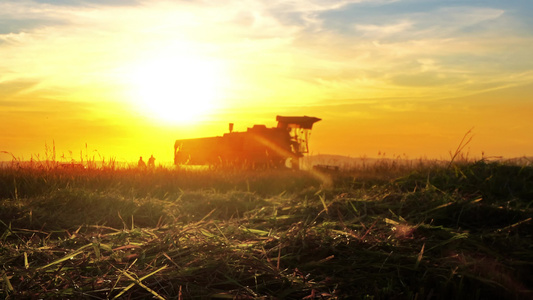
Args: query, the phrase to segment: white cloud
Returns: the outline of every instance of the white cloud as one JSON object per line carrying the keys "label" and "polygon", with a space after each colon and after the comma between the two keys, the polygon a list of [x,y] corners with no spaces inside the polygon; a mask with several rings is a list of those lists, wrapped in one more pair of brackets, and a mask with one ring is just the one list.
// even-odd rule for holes
{"label": "white cloud", "polygon": [[469,26],[477,24],[486,21],[494,20],[500,17],[504,14],[504,10],[492,8],[471,7],[465,6],[467,7],[448,7],[439,9],[431,15],[438,16],[438,19],[430,18],[430,15],[421,16],[425,22],[433,22],[440,23],[441,26],[451,26],[455,28]]}
{"label": "white cloud", "polygon": [[377,39],[404,32],[409,29],[412,28],[413,24],[412,22],[407,20],[403,20],[393,24],[378,25],[370,24],[358,24],[354,26],[357,31],[363,32],[364,35],[372,38]]}

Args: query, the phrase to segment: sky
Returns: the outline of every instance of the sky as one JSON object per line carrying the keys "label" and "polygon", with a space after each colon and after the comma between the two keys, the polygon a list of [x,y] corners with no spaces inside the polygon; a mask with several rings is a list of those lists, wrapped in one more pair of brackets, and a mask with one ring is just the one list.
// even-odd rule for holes
{"label": "sky", "polygon": [[498,156],[511,157],[533,155],[533,20],[533,2],[528,0],[505,1],[487,0],[324,0],[302,1],[219,0],[215,1],[75,0],[0,0],[0,160],[19,159],[45,159],[55,147],[57,160],[69,161],[89,157],[133,162],[140,156],[154,155],[159,163],[173,160],[173,143],[177,139],[222,135],[228,131],[228,123],[235,123],[235,131],[243,131],[255,124],[276,125],[275,115],[304,115],[322,118],[314,127],[310,142],[310,154],[335,154],[356,157],[389,157],[449,159],[465,134],[471,130],[472,140],[464,150],[473,158]]}

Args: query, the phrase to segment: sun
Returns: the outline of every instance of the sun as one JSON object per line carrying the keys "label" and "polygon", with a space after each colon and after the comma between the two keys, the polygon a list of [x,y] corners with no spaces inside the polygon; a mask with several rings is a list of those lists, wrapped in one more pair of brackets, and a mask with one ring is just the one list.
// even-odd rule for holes
{"label": "sun", "polygon": [[170,56],[156,57],[137,64],[130,73],[131,97],[140,111],[155,120],[170,123],[189,123],[197,121],[203,118],[213,111],[220,96],[220,88],[221,76],[219,66],[212,61],[192,56],[177,56]]}

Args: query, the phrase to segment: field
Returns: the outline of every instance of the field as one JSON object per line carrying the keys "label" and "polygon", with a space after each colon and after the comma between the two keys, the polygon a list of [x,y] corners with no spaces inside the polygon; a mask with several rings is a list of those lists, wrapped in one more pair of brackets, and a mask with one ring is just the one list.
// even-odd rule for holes
{"label": "field", "polygon": [[178,170],[159,168],[153,170],[107,167],[95,168],[21,167],[14,165],[0,169],[0,229],[1,297],[7,299],[266,299],[533,299],[533,166],[481,161],[447,164],[421,164],[402,167],[389,163],[346,171],[326,173],[272,170],[262,171],[224,170]]}

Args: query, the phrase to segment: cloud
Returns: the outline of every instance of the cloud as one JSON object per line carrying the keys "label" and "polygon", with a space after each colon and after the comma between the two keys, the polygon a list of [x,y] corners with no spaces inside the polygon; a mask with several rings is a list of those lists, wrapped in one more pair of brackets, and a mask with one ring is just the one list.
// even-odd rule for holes
{"label": "cloud", "polygon": [[[230,68],[235,94],[255,91],[265,97],[292,98],[297,88],[306,91],[302,97],[329,99],[334,96],[383,97],[393,92],[399,97],[411,94],[410,88],[422,85],[435,87],[447,86],[445,93],[461,93],[471,89],[481,89],[483,82],[504,86],[512,78],[519,84],[530,80],[526,73],[532,66],[531,35],[515,33],[509,10],[493,2],[479,7],[474,1],[468,6],[458,6],[459,2],[425,1],[268,1],[101,1],[9,1],[0,3],[0,53],[8,59],[0,62],[3,77],[38,80],[43,83],[37,87],[53,86],[57,89],[68,80],[71,87],[77,88],[107,84],[118,84],[127,64],[156,55],[197,55],[224,62]],[[443,91],[426,88],[420,97],[440,95]]]}
{"label": "cloud", "polygon": [[452,76],[444,74],[432,72],[422,72],[424,73],[406,74],[402,74],[396,75],[391,78],[391,82],[396,85],[411,87],[418,87],[433,88],[438,86],[455,85],[460,84],[464,82],[464,77],[458,76]]}
{"label": "cloud", "polygon": [[399,33],[404,32],[413,26],[413,23],[409,21],[400,21],[399,23],[393,24],[378,25],[370,24],[367,25],[361,24],[354,25],[356,30],[362,32],[366,36],[372,37],[374,39],[381,37],[388,36]]}
{"label": "cloud", "polygon": [[[510,21],[511,9],[492,3],[481,6],[459,6],[455,3],[436,1],[428,2],[399,1],[391,3],[354,3],[337,10],[325,11],[318,15],[323,29],[319,34],[305,34],[303,30],[300,37],[295,39],[294,45],[303,60],[314,66],[309,74],[324,81],[337,82],[341,80],[353,86],[353,91],[360,93],[362,88],[368,91],[370,87],[363,88],[358,82],[374,83],[373,89],[380,87],[401,96],[412,93],[409,89],[426,85],[434,89],[424,89],[426,98],[430,99],[445,94],[450,96],[465,93],[473,93],[485,90],[487,84],[501,87],[508,86],[509,82],[506,78],[512,77],[516,85],[527,84],[532,78],[525,73],[533,67],[533,55],[529,50],[533,44],[531,33],[526,34],[517,28],[518,20]],[[446,91],[434,88],[446,85]],[[304,70],[301,76],[306,76]]]}
{"label": "cloud", "polygon": [[0,77],[0,100],[0,107],[4,107],[10,103],[5,101],[5,99],[13,97],[30,90],[34,89],[39,83],[39,81],[26,79],[21,80],[7,81],[3,81]]}
{"label": "cloud", "polygon": [[60,21],[56,20],[36,19],[16,19],[2,18],[0,21],[0,35],[5,34],[25,32],[41,27],[48,26],[63,25],[64,23]]}
{"label": "cloud", "polygon": [[135,0],[33,0],[34,2],[39,3],[48,4],[58,6],[97,6],[95,5],[102,6],[134,6],[139,5],[141,1]]}
{"label": "cloud", "polygon": [[17,34],[23,32],[30,32],[41,27],[63,25],[65,24],[65,20],[60,17],[57,13],[45,8],[41,5],[35,5],[34,3],[22,1],[4,1],[0,3],[0,37],[3,37],[4,42],[6,34]]}
{"label": "cloud", "polygon": [[101,7],[103,9],[115,7],[119,8],[140,6],[141,2],[132,0],[93,0],[89,1],[81,0],[76,1],[66,0],[45,0],[23,1],[12,1],[8,0],[0,2],[0,35],[3,34],[26,32],[45,27],[54,27],[71,25],[76,19],[71,16],[76,15],[75,10],[93,9]]}

